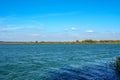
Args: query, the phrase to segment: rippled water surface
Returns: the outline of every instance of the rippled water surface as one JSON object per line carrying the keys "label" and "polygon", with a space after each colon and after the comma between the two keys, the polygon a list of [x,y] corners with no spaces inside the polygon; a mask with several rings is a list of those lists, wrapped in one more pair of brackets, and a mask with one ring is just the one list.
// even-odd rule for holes
{"label": "rippled water surface", "polygon": [[114,63],[115,57],[120,56],[120,45],[116,44],[84,44],[80,45],[80,44],[75,45],[69,44],[70,45],[60,44],[43,44],[45,45],[39,44],[38,45],[32,44],[25,45],[17,44],[8,44],[10,45],[5,44],[1,44],[0,47],[0,80],[120,80],[120,76],[116,71],[114,65]]}

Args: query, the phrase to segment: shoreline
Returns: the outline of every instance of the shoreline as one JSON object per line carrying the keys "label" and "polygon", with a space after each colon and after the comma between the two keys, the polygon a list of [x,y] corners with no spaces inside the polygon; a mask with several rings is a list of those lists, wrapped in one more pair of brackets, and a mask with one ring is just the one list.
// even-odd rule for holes
{"label": "shoreline", "polygon": [[9,42],[1,41],[0,44],[120,44],[120,40],[114,40],[110,41],[112,40],[106,40],[96,41],[90,40],[92,41],[84,40],[82,41],[70,41],[66,42],[68,41],[64,42],[54,42],[50,41],[46,42],[48,41],[44,42],[43,41],[39,42],[37,41],[35,42]]}

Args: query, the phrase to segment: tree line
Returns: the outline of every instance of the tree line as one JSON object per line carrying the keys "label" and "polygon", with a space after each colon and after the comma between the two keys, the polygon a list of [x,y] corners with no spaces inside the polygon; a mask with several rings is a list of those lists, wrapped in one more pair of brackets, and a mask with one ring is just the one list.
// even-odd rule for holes
{"label": "tree line", "polygon": [[41,44],[120,44],[120,40],[77,40],[75,41],[71,41],[57,42],[53,41],[55,42],[46,41],[48,42],[43,41],[39,41],[41,42],[37,41],[34,43]]}
{"label": "tree line", "polygon": [[8,42],[0,41],[0,44],[120,44],[120,40],[77,40],[75,41],[60,41],[62,42],[54,41],[38,41],[24,42]]}

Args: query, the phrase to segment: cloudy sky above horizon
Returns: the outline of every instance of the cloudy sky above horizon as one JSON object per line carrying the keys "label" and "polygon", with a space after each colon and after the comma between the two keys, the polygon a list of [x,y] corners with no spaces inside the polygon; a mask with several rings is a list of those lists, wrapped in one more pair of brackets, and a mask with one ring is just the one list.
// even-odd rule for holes
{"label": "cloudy sky above horizon", "polygon": [[0,41],[65,41],[82,40],[86,39],[101,40],[120,40],[120,1],[118,0],[0,0]]}

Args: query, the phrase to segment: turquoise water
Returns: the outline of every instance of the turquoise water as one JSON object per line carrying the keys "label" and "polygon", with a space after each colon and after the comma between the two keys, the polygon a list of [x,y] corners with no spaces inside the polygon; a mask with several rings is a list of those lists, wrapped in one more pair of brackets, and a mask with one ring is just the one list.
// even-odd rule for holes
{"label": "turquoise water", "polygon": [[116,44],[91,44],[84,44],[80,45],[78,44],[74,45],[70,44],[45,44],[37,44],[39,45],[33,44],[29,44],[25,45],[21,44],[1,44],[0,47],[0,80],[120,80],[120,76],[119,75],[115,70],[114,63],[115,57],[120,56],[120,45]]}

